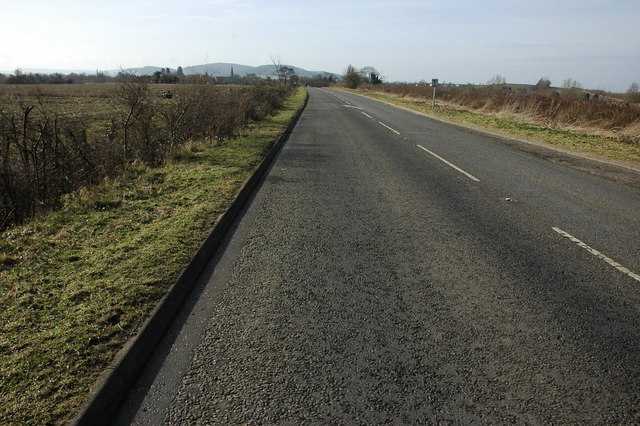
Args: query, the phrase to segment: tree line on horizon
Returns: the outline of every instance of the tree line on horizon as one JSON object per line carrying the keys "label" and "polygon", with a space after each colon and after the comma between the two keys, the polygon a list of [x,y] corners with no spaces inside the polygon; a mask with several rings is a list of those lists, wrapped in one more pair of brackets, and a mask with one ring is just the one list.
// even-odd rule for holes
{"label": "tree line on horizon", "polygon": [[300,84],[311,86],[324,87],[337,83],[338,79],[335,75],[328,73],[320,73],[313,77],[303,77],[297,76],[293,68],[278,64],[275,70],[274,78],[269,77],[263,78],[255,74],[248,74],[241,76],[232,74],[226,77],[214,76],[207,73],[186,75],[181,66],[174,70],[168,67],[160,69],[149,75],[138,75],[123,70],[113,76],[98,70],[95,74],[79,73],[64,74],[60,73],[26,73],[19,69],[8,75],[0,72],[0,84],[16,85],[75,84],[130,82],[164,84],[173,84],[184,83],[191,84],[198,83],[254,85],[259,84],[282,83],[295,85]]}
{"label": "tree line on horizon", "polygon": [[[253,85],[258,84],[267,84],[275,82],[297,84],[315,87],[326,87],[342,82],[346,87],[354,89],[364,85],[379,85],[384,83],[382,74],[373,66],[366,66],[359,69],[349,64],[341,78],[329,73],[321,73],[311,78],[297,76],[292,68],[275,61],[274,79],[268,78],[262,78],[254,74],[247,74],[243,76],[233,75],[226,77],[216,77],[207,73],[186,75],[180,65],[174,70],[168,67],[162,68],[149,75],[137,75],[123,70],[116,75],[111,75],[97,70],[95,74],[79,73],[64,74],[60,73],[26,73],[19,69],[8,75],[0,73],[0,84],[18,85],[107,83],[112,82],[143,82],[161,84],[196,83]],[[636,82],[632,82],[624,95],[625,100],[632,102],[640,102],[640,85]],[[496,74],[487,81],[485,85],[494,86],[504,86],[508,84],[505,76]],[[538,90],[552,89],[552,84],[548,77],[541,77],[531,89]],[[562,81],[561,87],[565,89],[582,89],[581,85],[576,79],[568,78]],[[422,80],[418,83],[428,84]]]}

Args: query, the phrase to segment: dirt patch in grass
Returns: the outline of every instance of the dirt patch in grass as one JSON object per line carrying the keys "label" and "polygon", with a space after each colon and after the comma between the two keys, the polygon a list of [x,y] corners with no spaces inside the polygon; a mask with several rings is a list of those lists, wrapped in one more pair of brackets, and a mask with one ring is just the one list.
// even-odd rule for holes
{"label": "dirt patch in grass", "polygon": [[124,343],[135,334],[153,308],[177,277],[244,182],[302,105],[307,92],[301,89],[276,114],[250,126],[240,138],[213,145],[190,143],[161,168],[136,167],[124,177],[106,181],[95,189],[78,191],[64,197],[62,209],[23,225],[0,233],[0,387],[0,424],[57,424],[66,422],[74,415],[98,377]]}

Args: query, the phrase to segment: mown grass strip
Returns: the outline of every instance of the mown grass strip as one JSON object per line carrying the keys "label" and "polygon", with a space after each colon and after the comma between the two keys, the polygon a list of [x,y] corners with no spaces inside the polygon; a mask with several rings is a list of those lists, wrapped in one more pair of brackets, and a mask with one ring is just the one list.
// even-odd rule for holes
{"label": "mown grass strip", "polygon": [[431,100],[425,100],[402,98],[382,93],[358,90],[340,89],[383,101],[455,123],[495,132],[502,136],[507,136],[529,140],[534,140],[571,149],[578,151],[602,156],[613,159],[636,162],[640,163],[640,146],[622,142],[612,138],[591,134],[553,128],[544,126],[507,116],[495,114],[483,113],[441,105],[432,106]]}
{"label": "mown grass strip", "polygon": [[0,424],[64,423],[75,413],[96,380],[123,344],[135,333],[190,259],[219,216],[228,206],[241,186],[304,102],[305,92],[301,88],[277,114],[251,126],[241,137],[214,146],[194,143],[184,148],[166,166],[151,169],[141,166],[122,178],[107,182],[94,190],[82,191],[66,197],[63,208],[28,224],[8,230],[0,235],[0,286],[3,296],[0,302]]}

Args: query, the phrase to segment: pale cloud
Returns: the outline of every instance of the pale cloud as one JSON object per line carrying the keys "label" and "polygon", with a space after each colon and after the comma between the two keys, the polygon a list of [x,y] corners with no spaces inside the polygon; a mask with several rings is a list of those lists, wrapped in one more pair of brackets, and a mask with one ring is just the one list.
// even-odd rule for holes
{"label": "pale cloud", "polygon": [[207,0],[206,3],[213,6],[221,6],[226,8],[230,8],[249,9],[254,8],[254,4],[245,1],[227,0]]}

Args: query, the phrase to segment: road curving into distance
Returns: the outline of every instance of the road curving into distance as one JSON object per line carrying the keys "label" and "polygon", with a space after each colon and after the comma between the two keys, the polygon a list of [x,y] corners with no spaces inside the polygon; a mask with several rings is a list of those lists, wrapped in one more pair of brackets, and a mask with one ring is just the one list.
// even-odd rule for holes
{"label": "road curving into distance", "polygon": [[114,424],[291,423],[498,423],[638,423],[640,417],[640,190],[547,160],[494,137],[435,121],[376,101],[327,89],[311,89],[307,109],[221,252],[212,261],[206,275],[119,414]]}

